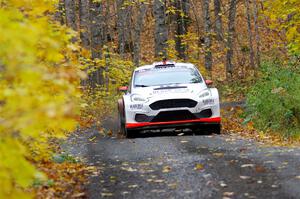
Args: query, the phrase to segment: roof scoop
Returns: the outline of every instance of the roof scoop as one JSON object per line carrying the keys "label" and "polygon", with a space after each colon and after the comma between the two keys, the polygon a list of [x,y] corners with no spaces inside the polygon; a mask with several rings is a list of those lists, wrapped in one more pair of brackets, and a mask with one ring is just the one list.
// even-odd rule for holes
{"label": "roof scoop", "polygon": [[162,68],[175,67],[175,62],[174,61],[170,61],[165,59],[161,62],[155,62],[152,64],[156,67],[154,68]]}

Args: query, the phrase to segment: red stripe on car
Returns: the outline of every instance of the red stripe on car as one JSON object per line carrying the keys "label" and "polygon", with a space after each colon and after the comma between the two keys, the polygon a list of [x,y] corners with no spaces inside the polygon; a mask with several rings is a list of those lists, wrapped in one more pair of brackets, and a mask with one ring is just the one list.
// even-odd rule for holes
{"label": "red stripe on car", "polygon": [[150,122],[132,123],[128,123],[126,124],[126,128],[135,128],[149,126],[161,125],[176,124],[193,123],[201,122],[206,123],[220,123],[221,121],[221,117],[217,117],[213,118],[205,118],[189,120],[172,121],[168,122]]}

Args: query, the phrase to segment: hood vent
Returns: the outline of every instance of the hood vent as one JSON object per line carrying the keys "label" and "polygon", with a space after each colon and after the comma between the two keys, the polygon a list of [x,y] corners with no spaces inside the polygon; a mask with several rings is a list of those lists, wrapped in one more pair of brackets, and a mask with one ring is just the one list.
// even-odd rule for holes
{"label": "hood vent", "polygon": [[169,86],[167,87],[162,87],[153,89],[156,90],[160,90],[173,89],[177,89],[188,88],[185,86]]}

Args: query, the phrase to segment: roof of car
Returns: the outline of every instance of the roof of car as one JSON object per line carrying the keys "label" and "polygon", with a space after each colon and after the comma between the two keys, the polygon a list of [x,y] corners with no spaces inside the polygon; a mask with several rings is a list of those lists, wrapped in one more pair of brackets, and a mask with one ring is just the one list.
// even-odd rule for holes
{"label": "roof of car", "polygon": [[195,68],[195,66],[193,64],[189,63],[178,63],[171,61],[167,61],[163,62],[154,62],[154,63],[150,65],[146,65],[136,68],[135,71],[150,69],[153,69],[157,67],[175,67],[173,66],[178,67],[179,67],[183,66],[181,67]]}

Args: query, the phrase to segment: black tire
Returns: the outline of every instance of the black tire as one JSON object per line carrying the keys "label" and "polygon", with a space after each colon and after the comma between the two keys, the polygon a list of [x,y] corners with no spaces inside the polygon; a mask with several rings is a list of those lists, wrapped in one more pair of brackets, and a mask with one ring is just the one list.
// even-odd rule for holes
{"label": "black tire", "polygon": [[125,121],[125,117],[124,106],[123,101],[124,100],[120,99],[118,101],[118,117],[119,123],[118,121],[119,125],[119,131],[121,134],[122,135],[126,137],[126,132]]}
{"label": "black tire", "polygon": [[124,103],[122,99],[119,99],[118,102],[118,109],[119,115],[118,113],[119,123],[119,131],[121,135],[127,138],[133,138],[134,134],[135,136],[137,132],[136,130],[127,129],[125,124],[126,122],[124,106]]}
{"label": "black tire", "polygon": [[126,129],[126,132],[125,137],[128,138],[134,138],[136,135],[136,133],[139,133],[135,130]]}
{"label": "black tire", "polygon": [[212,132],[213,134],[217,134],[217,135],[221,134],[221,124],[214,124],[212,127]]}

